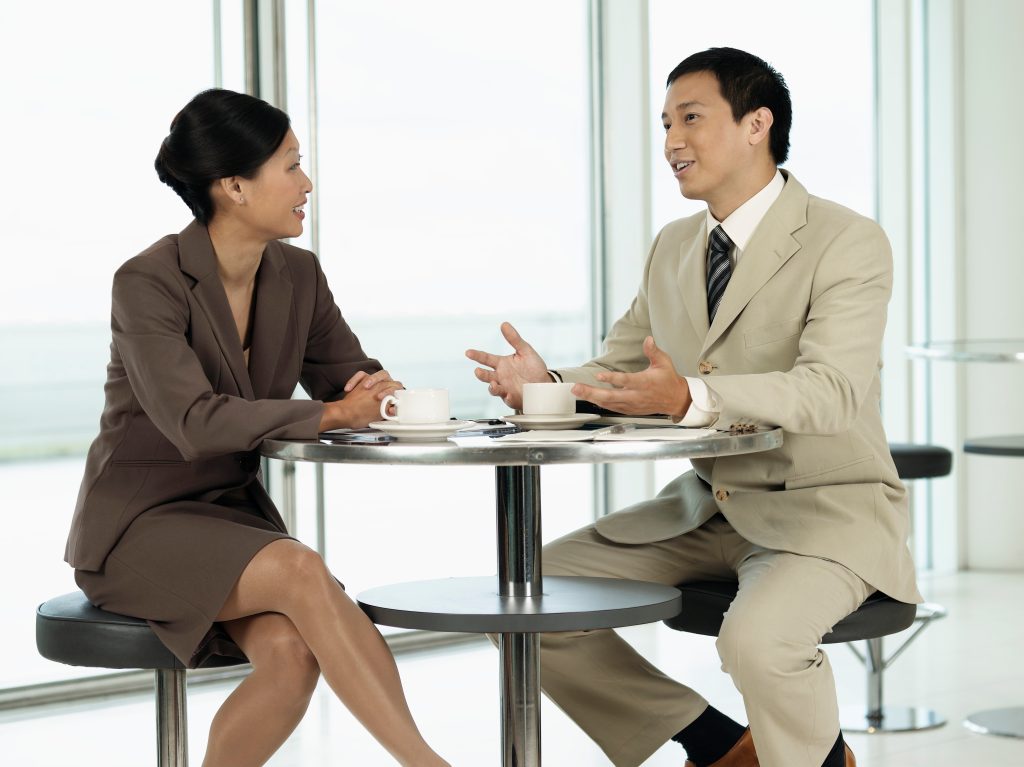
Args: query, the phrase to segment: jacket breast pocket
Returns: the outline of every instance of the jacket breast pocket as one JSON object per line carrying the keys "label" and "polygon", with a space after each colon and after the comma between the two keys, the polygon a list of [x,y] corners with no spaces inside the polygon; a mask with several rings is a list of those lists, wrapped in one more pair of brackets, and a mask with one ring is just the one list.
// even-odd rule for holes
{"label": "jacket breast pocket", "polygon": [[746,349],[752,349],[766,345],[775,343],[799,336],[803,328],[804,324],[802,317],[795,317],[745,331],[743,335]]}
{"label": "jacket breast pocket", "polygon": [[792,477],[785,480],[785,490],[791,490],[836,485],[875,483],[882,481],[873,455],[867,455],[830,468]]}
{"label": "jacket breast pocket", "polygon": [[191,466],[191,462],[183,460],[145,459],[131,460],[120,459],[111,461],[112,465],[118,467],[141,468],[183,468]]}

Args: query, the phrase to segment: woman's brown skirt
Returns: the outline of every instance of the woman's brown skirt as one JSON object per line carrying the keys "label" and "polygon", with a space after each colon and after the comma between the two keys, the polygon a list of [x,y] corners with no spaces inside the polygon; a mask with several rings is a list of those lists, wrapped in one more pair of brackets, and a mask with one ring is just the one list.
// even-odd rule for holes
{"label": "woman's brown skirt", "polygon": [[160,640],[189,668],[201,667],[215,654],[247,660],[243,652],[215,619],[250,560],[268,543],[290,537],[283,528],[263,515],[254,503],[230,493],[214,503],[186,501],[165,505],[142,514],[129,526],[98,572],[76,570],[76,582],[93,604],[105,610],[146,619]]}

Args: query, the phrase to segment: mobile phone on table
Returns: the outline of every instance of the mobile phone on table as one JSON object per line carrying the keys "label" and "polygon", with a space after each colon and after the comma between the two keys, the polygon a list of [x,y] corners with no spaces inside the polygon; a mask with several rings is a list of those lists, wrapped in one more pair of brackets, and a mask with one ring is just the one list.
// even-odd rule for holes
{"label": "mobile phone on table", "polygon": [[483,418],[479,419],[472,419],[480,426],[476,427],[467,427],[461,430],[454,435],[459,437],[468,436],[485,436],[494,437],[514,433],[521,430],[516,424],[509,423],[497,418]]}
{"label": "mobile phone on table", "polygon": [[333,443],[362,444],[380,444],[394,442],[396,438],[378,430],[370,428],[363,428],[359,429],[340,429],[324,432],[319,435],[320,440]]}

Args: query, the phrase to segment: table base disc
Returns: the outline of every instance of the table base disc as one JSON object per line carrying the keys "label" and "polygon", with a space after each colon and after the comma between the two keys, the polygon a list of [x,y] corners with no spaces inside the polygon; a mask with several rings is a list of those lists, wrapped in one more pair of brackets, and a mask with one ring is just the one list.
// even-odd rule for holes
{"label": "table base disc", "polygon": [[963,724],[968,728],[978,733],[1017,738],[1024,738],[1024,707],[1006,708],[988,710],[969,715]]}
{"label": "table base disc", "polygon": [[918,731],[937,728],[946,724],[946,720],[933,710],[913,707],[883,707],[880,716],[868,716],[863,707],[840,707],[840,727],[844,732],[873,734],[878,733]]}
{"label": "table base disc", "polygon": [[397,627],[439,631],[489,633],[538,633],[608,628],[650,623],[676,615],[680,608],[680,593],[676,588],[654,583],[606,578],[548,576],[543,579],[543,595],[539,597],[502,597],[497,592],[497,577],[480,576],[400,583],[371,589],[359,594],[358,603],[375,623]]}

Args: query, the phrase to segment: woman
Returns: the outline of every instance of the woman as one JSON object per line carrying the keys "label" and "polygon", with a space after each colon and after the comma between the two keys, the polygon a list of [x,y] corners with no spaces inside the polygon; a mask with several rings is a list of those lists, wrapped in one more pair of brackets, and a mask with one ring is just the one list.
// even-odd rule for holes
{"label": "woman", "polygon": [[[213,720],[204,766],[263,765],[285,740],[303,716],[321,672],[340,699],[402,765],[447,765],[422,739],[409,712],[394,660],[378,631],[343,590],[317,554],[291,537],[260,481],[257,445],[267,437],[314,439],[320,430],[365,426],[377,417],[380,400],[402,386],[367,355],[339,313],[315,256],[278,240],[300,235],[310,181],[301,168],[298,143],[283,112],[256,98],[216,88],[199,94],[175,118],[155,162],[158,176],[183,198],[196,219],[179,234],[165,237],[119,268],[113,282],[111,354],[100,433],[90,449],[66,553],[80,587],[97,607],[146,618],[160,639],[188,666],[216,665],[215,655],[248,658],[254,669],[225,702]],[[297,382],[302,384],[313,401],[291,400]]]}

